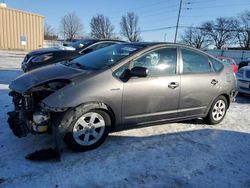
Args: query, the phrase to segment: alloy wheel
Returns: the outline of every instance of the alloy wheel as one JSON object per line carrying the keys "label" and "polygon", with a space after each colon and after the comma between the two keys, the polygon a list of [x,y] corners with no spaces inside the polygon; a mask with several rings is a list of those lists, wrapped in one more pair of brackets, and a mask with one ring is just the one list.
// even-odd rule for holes
{"label": "alloy wheel", "polygon": [[77,143],[83,146],[88,146],[96,143],[102,136],[104,132],[105,128],[105,122],[103,117],[99,114],[95,112],[88,112],[90,113],[83,114],[76,122],[73,127],[73,137]]}
{"label": "alloy wheel", "polygon": [[212,111],[212,116],[215,121],[219,121],[223,118],[226,111],[226,105],[225,101],[221,100],[218,100],[215,104]]}

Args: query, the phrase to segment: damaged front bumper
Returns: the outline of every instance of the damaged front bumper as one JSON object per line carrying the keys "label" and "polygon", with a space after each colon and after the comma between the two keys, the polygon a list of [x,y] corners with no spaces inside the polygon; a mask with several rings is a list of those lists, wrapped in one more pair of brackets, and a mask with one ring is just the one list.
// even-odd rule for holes
{"label": "damaged front bumper", "polygon": [[12,90],[9,94],[13,99],[14,107],[14,111],[8,112],[8,121],[9,125],[15,136],[19,137],[24,137],[28,135],[28,133],[34,133],[32,134],[43,133],[48,132],[49,125],[50,113],[48,112],[36,105],[34,99],[31,94],[23,95],[13,91]]}

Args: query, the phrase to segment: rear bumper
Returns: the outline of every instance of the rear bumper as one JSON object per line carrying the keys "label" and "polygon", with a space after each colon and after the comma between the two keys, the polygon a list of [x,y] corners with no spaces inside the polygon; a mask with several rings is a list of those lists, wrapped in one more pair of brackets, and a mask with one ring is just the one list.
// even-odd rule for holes
{"label": "rear bumper", "polygon": [[250,94],[250,81],[246,80],[238,80],[237,83],[237,91],[243,93]]}
{"label": "rear bumper", "polygon": [[242,88],[238,88],[238,92],[248,94],[250,94],[250,89]]}

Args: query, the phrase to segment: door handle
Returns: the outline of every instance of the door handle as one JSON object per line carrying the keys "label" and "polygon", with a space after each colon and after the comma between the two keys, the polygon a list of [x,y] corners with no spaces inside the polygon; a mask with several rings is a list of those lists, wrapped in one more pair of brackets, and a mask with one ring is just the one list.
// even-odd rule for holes
{"label": "door handle", "polygon": [[178,87],[179,87],[179,83],[175,82],[172,82],[168,84],[168,87],[172,89],[174,89]]}
{"label": "door handle", "polygon": [[212,85],[216,85],[218,82],[218,80],[214,79],[212,79],[211,83]]}

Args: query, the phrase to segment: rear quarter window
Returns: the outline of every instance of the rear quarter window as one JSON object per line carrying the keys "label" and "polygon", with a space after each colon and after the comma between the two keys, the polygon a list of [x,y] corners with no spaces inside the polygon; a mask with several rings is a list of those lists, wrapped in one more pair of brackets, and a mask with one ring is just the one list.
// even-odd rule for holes
{"label": "rear quarter window", "polygon": [[209,58],[210,62],[211,62],[213,67],[215,71],[216,72],[220,72],[223,68],[224,67],[222,63],[219,61],[212,58]]}

